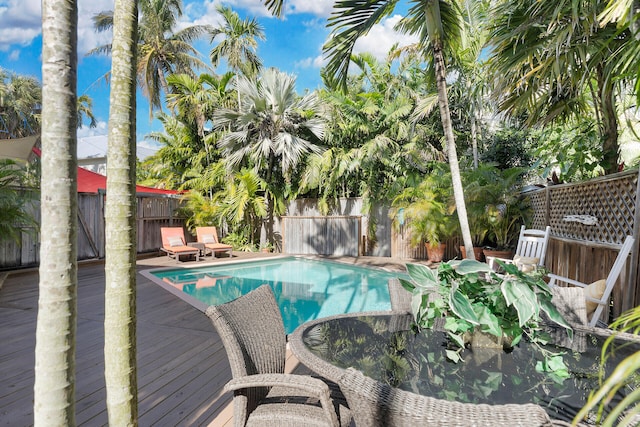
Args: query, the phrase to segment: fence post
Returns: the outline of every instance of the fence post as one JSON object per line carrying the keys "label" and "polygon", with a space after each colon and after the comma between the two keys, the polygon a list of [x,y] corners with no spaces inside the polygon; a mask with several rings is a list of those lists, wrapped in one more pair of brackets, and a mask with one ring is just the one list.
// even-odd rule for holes
{"label": "fence post", "polygon": [[631,261],[635,267],[630,269],[630,276],[624,294],[625,296],[622,309],[625,310],[630,309],[640,304],[640,295],[637,291],[638,268],[640,268],[639,242],[638,240],[640,224],[640,169],[638,170],[634,210],[635,208],[634,215],[633,236],[635,240],[631,255]]}

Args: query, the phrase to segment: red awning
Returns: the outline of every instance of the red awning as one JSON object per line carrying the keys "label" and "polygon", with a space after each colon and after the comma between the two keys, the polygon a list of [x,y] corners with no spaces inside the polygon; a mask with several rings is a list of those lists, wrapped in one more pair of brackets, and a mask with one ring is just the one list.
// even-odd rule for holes
{"label": "red awning", "polygon": [[[98,189],[106,190],[107,186],[107,177],[103,175],[78,167],[77,174],[77,189],[78,193],[98,193]],[[136,193],[148,193],[173,195],[182,194],[175,190],[169,190],[143,186],[141,185],[136,185]],[[40,158],[41,151],[34,146],[33,151]]]}
{"label": "red awning", "polygon": [[[78,181],[77,185],[78,187],[77,191],[80,193],[97,193],[99,189],[106,190],[107,185],[106,181],[107,177],[103,175],[78,167]],[[143,193],[168,194],[179,194],[179,191],[171,190],[161,189],[139,185],[136,185],[136,193]]]}

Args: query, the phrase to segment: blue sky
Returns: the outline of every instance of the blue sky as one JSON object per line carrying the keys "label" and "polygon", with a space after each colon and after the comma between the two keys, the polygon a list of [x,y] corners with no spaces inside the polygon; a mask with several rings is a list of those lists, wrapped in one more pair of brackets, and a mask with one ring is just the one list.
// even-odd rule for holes
{"label": "blue sky", "polygon": [[[321,48],[329,33],[326,25],[334,0],[288,0],[285,19],[272,18],[259,0],[238,0],[233,2],[221,2],[230,5],[243,19],[256,17],[265,30],[266,40],[259,44],[258,53],[266,67],[275,67],[296,76],[298,93],[302,94],[306,90],[313,90],[321,86],[320,69],[324,62]],[[85,56],[86,52],[109,41],[110,34],[97,34],[93,29],[91,17],[98,12],[113,9],[113,0],[79,0],[78,47],[78,94],[88,94],[93,100],[94,113],[99,123],[98,128],[92,129],[85,127],[79,130],[79,157],[95,156],[106,147],[109,87],[102,77],[110,70],[110,58],[105,56]],[[41,0],[0,0],[0,67],[19,74],[33,75],[41,81]],[[401,16],[395,15],[377,25],[368,36],[360,40],[356,46],[356,52],[368,51],[382,60],[393,43],[407,44],[415,40],[393,32],[393,26]],[[183,0],[184,6],[180,27],[198,24],[216,25],[220,22],[216,9],[219,0]],[[157,120],[150,121],[147,101],[138,93],[137,126],[138,153],[141,158],[158,148],[144,137],[150,132],[163,130]],[[209,63],[209,52],[212,47],[207,37],[194,46],[200,51],[205,62]]]}

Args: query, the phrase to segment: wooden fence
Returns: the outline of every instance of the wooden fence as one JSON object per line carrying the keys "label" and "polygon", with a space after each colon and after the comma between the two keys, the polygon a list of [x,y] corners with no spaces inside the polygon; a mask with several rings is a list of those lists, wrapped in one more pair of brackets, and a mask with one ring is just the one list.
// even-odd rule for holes
{"label": "wooden fence", "polygon": [[283,252],[294,254],[312,254],[346,256],[352,256],[356,257],[362,255],[361,237],[362,221],[362,216],[283,216],[282,221],[282,232]]}
{"label": "wooden fence", "polygon": [[[551,225],[551,235],[546,258],[546,266],[551,272],[587,283],[593,282],[606,277],[626,236],[631,234],[636,240],[633,250],[612,294],[612,314],[615,318],[624,310],[640,305],[640,284],[638,280],[638,232],[640,208],[638,169],[602,177],[581,183],[553,185],[529,194],[534,209],[533,228],[543,229],[547,225]],[[575,219],[589,219],[586,224]]]}
{"label": "wooden fence", "polygon": [[[146,253],[158,251],[161,244],[160,227],[183,225],[185,221],[175,214],[181,200],[175,197],[151,194],[147,195],[139,194],[137,198],[137,253]],[[78,193],[78,235],[77,242],[78,260],[101,258],[105,257],[104,206],[105,194]],[[35,266],[39,263],[40,236],[36,228],[23,228],[20,242],[9,241],[3,240],[0,244],[0,269],[8,269]],[[29,210],[39,225],[40,221],[40,202],[35,198],[29,206]]]}
{"label": "wooden fence", "polygon": [[[612,315],[616,316],[622,311],[640,304],[638,233],[640,209],[638,170],[606,176],[583,183],[555,185],[529,193],[534,212],[532,228],[544,229],[546,225],[551,225],[551,237],[546,258],[547,268],[555,273],[589,283],[606,277],[627,234],[636,237],[636,245],[613,293]],[[289,205],[288,215],[277,221],[274,228],[281,236],[281,249],[288,253],[315,253],[319,254],[389,256],[402,259],[426,259],[425,248],[411,245],[408,227],[393,227],[386,207],[375,207],[367,216],[362,213],[362,199],[342,199],[325,217],[319,212],[316,199],[297,200]],[[180,199],[154,195],[139,195],[137,201],[137,251],[141,253],[158,251],[161,241],[159,227],[183,225],[184,220],[175,216]],[[104,258],[104,194],[78,194],[78,259]],[[25,230],[20,244],[10,241],[0,242],[0,269],[6,269],[37,265],[39,258],[39,235],[33,230]],[[595,219],[595,224],[591,225],[566,220],[574,216],[585,216]],[[457,239],[448,244],[447,259],[458,256]],[[39,219],[39,204],[36,200],[32,205],[33,215]],[[369,238],[367,230],[370,225],[375,225],[375,238]]]}

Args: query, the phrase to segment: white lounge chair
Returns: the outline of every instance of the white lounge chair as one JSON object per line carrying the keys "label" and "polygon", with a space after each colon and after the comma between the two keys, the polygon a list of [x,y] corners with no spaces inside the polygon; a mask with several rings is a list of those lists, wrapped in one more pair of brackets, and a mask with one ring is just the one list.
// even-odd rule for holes
{"label": "white lounge chair", "polygon": [[550,226],[546,226],[545,230],[527,229],[522,225],[515,254],[512,259],[507,259],[492,257],[486,257],[486,261],[493,270],[496,258],[503,262],[516,264],[521,270],[525,269],[529,266],[544,266],[545,257],[550,233]]}

